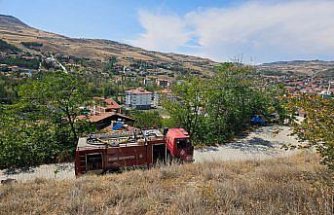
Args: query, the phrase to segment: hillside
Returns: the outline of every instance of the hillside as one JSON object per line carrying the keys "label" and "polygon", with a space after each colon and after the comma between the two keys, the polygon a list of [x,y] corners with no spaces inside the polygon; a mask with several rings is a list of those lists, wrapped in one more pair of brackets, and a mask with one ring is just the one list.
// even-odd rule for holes
{"label": "hillside", "polygon": [[163,65],[172,71],[176,72],[181,68],[201,74],[208,74],[213,68],[214,62],[208,59],[191,56],[169,53],[164,53],[149,51],[112,41],[99,39],[81,39],[71,38],[57,34],[47,32],[31,27],[14,17],[10,16],[0,15],[0,31],[1,39],[17,47],[25,52],[28,52],[34,55],[50,56],[51,53],[58,58],[66,59],[67,58],[82,59],[92,61],[91,64],[98,69],[102,69],[102,63],[113,56],[117,58],[117,62],[121,65],[127,66],[134,63],[143,61],[156,66]]}
{"label": "hillside", "polygon": [[322,77],[323,75],[327,76],[331,76],[334,77],[334,61],[328,61],[314,60],[306,61],[301,60],[297,60],[293,61],[280,61],[269,63],[265,63],[258,66],[256,68],[262,71],[272,71],[277,72],[283,74],[291,73],[292,74],[306,76],[317,76]]}
{"label": "hillside", "polygon": [[215,162],[198,164],[176,165],[152,169],[147,171],[139,170],[131,171],[120,174],[112,174],[104,176],[85,176],[77,179],[60,181],[53,180],[37,179],[31,182],[0,186],[0,214],[325,214],[333,214],[333,185],[332,176],[325,168],[319,164],[319,157],[315,154],[306,152],[292,157],[261,161],[254,160],[239,162]]}

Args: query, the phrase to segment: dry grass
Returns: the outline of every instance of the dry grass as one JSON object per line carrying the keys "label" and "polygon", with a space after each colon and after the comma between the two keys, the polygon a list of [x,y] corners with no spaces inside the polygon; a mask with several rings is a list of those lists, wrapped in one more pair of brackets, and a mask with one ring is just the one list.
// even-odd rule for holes
{"label": "dry grass", "polygon": [[152,169],[147,171],[137,170],[118,174],[102,176],[87,176],[71,181],[36,180],[28,183],[19,183],[0,187],[0,214],[333,214],[333,195],[332,174],[319,164],[319,159],[317,155],[310,153],[304,153],[289,158],[260,161],[232,162],[221,162],[198,164],[176,165]]}

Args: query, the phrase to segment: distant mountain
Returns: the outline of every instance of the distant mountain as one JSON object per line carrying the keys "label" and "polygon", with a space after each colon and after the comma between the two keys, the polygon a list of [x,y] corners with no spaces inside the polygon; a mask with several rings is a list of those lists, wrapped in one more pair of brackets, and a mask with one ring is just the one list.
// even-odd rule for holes
{"label": "distant mountain", "polygon": [[12,16],[6,15],[0,15],[0,26],[5,27],[7,26],[8,28],[17,27],[30,27],[18,19]]}
{"label": "distant mountain", "polygon": [[334,61],[311,60],[310,61],[302,60],[301,60],[296,60],[292,61],[280,61],[268,63],[260,64],[262,65],[257,66],[257,69],[263,71],[271,71],[283,73],[293,73],[302,75],[317,76],[322,76],[324,75],[329,76],[333,76],[334,78]]}
{"label": "distant mountain", "polygon": [[[103,61],[105,61],[113,56],[117,57],[117,62],[122,65],[126,66],[139,61],[155,64],[160,64],[175,71],[179,68],[195,72],[195,73],[207,75],[211,73],[216,62],[209,59],[173,53],[165,53],[150,51],[124,44],[108,40],[98,39],[83,39],[71,38],[61,35],[40,30],[29,26],[13,16],[0,15],[0,38],[8,43],[17,47],[22,50],[33,54],[42,55],[52,54],[64,57],[72,56],[79,58],[89,59],[95,61],[95,66],[100,67]],[[38,48],[30,47],[35,44],[38,44]],[[27,46],[23,44],[31,44]]]}

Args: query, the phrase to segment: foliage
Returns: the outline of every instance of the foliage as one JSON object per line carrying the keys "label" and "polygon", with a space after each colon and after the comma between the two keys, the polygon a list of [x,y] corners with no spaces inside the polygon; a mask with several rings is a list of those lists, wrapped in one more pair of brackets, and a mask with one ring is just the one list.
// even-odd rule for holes
{"label": "foliage", "polygon": [[28,60],[23,58],[17,57],[6,57],[4,58],[0,58],[0,63],[15,66],[17,66],[30,69],[38,69],[39,67],[39,63],[40,63],[39,59],[33,58],[35,59],[30,59]]}
{"label": "foliage", "polygon": [[94,129],[88,122],[78,120],[79,109],[78,107],[85,103],[86,99],[81,79],[77,76],[63,73],[51,73],[47,74],[42,74],[28,81],[20,86],[18,94],[19,96],[18,101],[10,105],[8,104],[0,106],[0,127],[0,145],[1,149],[0,156],[0,168],[17,167],[26,167],[43,163],[52,162],[70,159],[74,154],[75,144],[79,135],[93,131]]}
{"label": "foliage", "polygon": [[43,43],[33,42],[21,42],[22,45],[28,48],[39,48],[43,46]]}
{"label": "foliage", "polygon": [[4,76],[0,76],[0,104],[10,104],[14,102],[18,99],[18,93],[17,91],[18,85],[22,84],[26,80],[15,79],[8,77]]}
{"label": "foliage", "polygon": [[162,120],[160,116],[159,112],[155,111],[136,111],[133,115],[135,122],[134,126],[142,129],[159,128],[160,128],[162,124]]}
{"label": "foliage", "polygon": [[114,68],[117,62],[117,58],[115,56],[111,56],[113,57],[109,58],[104,67],[104,70],[112,73],[115,72]]}
{"label": "foliage", "polygon": [[192,138],[198,131],[199,125],[200,109],[203,105],[204,87],[202,82],[199,78],[195,77],[188,77],[183,83],[175,85],[172,89],[174,95],[177,99],[177,103],[173,100],[169,99],[165,99],[163,105],[167,110],[170,114],[178,126],[185,128],[189,133]]}
{"label": "foliage", "polygon": [[201,80],[197,78],[188,78],[181,84],[175,86],[172,90],[177,100],[166,100],[163,105],[169,112],[171,116],[178,126],[184,127],[190,134],[192,139],[197,142],[206,143],[222,143],[249,127],[251,117],[255,114],[268,118],[271,114],[276,113],[284,120],[284,109],[281,103],[280,95],[284,94],[284,90],[277,90],[281,88],[268,86],[263,83],[259,83],[251,68],[230,63],[226,63],[217,67],[216,75],[210,80]]}
{"label": "foliage", "polygon": [[325,99],[317,95],[300,95],[290,100],[292,101],[289,104],[290,109],[293,112],[297,111],[298,109],[306,113],[306,118],[301,122],[295,122],[294,127],[295,133],[303,140],[308,140],[308,146],[315,146],[320,153],[323,158],[323,163],[327,165],[330,169],[334,169],[334,111],[334,103],[333,99]]}
{"label": "foliage", "polygon": [[0,150],[0,168],[17,167],[25,167],[50,162],[55,159],[56,154],[59,152],[60,148],[55,142],[53,132],[50,128],[50,125],[46,122],[35,122],[23,119],[16,115],[11,115],[7,111],[6,118],[2,118],[1,122],[3,125],[0,134],[0,146],[2,150]]}
{"label": "foliage", "polygon": [[5,41],[1,39],[0,40],[0,51],[10,51],[14,53],[22,52],[21,51],[21,50],[15,46],[10,44]]}
{"label": "foliage", "polygon": [[76,125],[77,117],[80,113],[79,107],[84,103],[85,99],[84,90],[84,86],[76,76],[59,72],[51,74],[42,76],[37,80],[33,80],[29,83],[21,86],[19,94],[24,102],[31,104],[35,106],[44,113],[48,115],[58,122],[62,122],[64,118],[66,123],[70,128],[72,137],[74,142],[78,139],[78,137]]}
{"label": "foliage", "polygon": [[[319,158],[313,153],[305,153],[282,158],[245,161],[235,161],[223,162],[219,161],[167,166],[153,168],[148,171],[128,171],[123,174],[108,174],[100,176],[93,176],[87,175],[76,180],[39,179],[31,180],[24,183],[14,183],[8,186],[0,186],[0,214],[12,215],[23,214],[71,214],[124,214],[128,215],[149,214],[198,214],[202,215],[223,214],[298,214],[333,215],[333,181],[332,176],[323,166],[319,165]],[[67,171],[63,171],[61,175],[66,175]]]}

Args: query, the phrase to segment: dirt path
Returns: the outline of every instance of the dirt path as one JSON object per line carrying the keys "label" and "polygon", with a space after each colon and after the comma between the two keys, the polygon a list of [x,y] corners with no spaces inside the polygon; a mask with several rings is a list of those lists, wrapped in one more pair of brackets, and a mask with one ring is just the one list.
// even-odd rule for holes
{"label": "dirt path", "polygon": [[298,145],[298,142],[295,136],[291,136],[291,131],[289,127],[285,126],[268,126],[257,129],[246,136],[236,140],[235,142],[230,143],[223,146],[215,147],[206,147],[202,149],[196,150],[194,154],[195,162],[200,162],[218,160],[224,161],[231,160],[254,160],[252,159],[260,160],[283,156],[289,156],[299,151],[297,150],[285,150],[280,148],[286,144]]}
{"label": "dirt path", "polygon": [[[259,160],[282,156],[288,156],[297,152],[299,150],[291,150],[287,151],[280,148],[285,144],[291,144],[295,145],[299,143],[294,136],[290,136],[291,131],[289,127],[281,126],[269,126],[260,128],[246,136],[224,146],[214,147],[206,147],[195,151],[194,156],[196,162],[201,162],[217,160],[225,161],[232,160]],[[0,170],[0,180],[11,178],[21,181],[33,180],[37,178],[58,179],[56,180],[71,179],[75,179],[74,170],[74,163],[64,163],[62,164],[56,164],[42,165],[38,167],[29,169],[29,171],[10,172],[5,170]]]}

